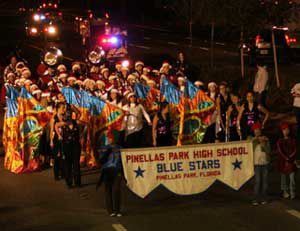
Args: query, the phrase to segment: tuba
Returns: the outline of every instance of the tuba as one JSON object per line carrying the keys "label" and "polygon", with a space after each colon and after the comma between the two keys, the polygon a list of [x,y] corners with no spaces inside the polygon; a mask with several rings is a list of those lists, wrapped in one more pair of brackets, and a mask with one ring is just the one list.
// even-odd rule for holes
{"label": "tuba", "polygon": [[55,47],[50,47],[43,52],[42,56],[42,60],[46,65],[51,67],[55,66],[60,63],[62,62],[63,58],[63,54],[61,50]]}
{"label": "tuba", "polygon": [[104,60],[105,56],[105,52],[102,48],[102,47],[97,46],[94,50],[90,51],[87,58],[89,62],[93,64],[93,65],[97,65],[101,63]]}

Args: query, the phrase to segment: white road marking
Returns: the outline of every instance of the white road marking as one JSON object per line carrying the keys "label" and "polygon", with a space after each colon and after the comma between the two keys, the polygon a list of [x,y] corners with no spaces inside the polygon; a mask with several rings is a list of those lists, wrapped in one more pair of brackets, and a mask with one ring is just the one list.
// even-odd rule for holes
{"label": "white road marking", "polygon": [[170,45],[174,45],[177,46],[178,44],[179,43],[171,42],[166,42]]}
{"label": "white road marking", "polygon": [[287,210],[286,212],[295,217],[299,219],[300,219],[300,212],[295,210]]}
{"label": "white road marking", "polygon": [[225,46],[225,43],[216,42],[215,44],[218,45]]}
{"label": "white road marking", "polygon": [[123,225],[119,224],[112,224],[112,227],[117,231],[127,231],[127,230]]}
{"label": "white road marking", "polygon": [[129,45],[134,47],[143,49],[150,50],[151,48],[146,46],[131,44],[129,44]]}
{"label": "white road marking", "polygon": [[209,51],[209,48],[203,47],[194,47],[199,49],[201,50],[208,51]]}

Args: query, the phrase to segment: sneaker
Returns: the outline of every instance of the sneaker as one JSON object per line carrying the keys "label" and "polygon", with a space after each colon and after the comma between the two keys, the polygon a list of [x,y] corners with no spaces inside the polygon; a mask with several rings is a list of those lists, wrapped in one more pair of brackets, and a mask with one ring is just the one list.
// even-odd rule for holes
{"label": "sneaker", "polygon": [[290,200],[294,200],[296,197],[296,195],[291,195],[290,198]]}
{"label": "sneaker", "polygon": [[115,216],[120,217],[122,217],[124,215],[120,213],[116,213],[118,214]]}
{"label": "sneaker", "polygon": [[117,215],[115,213],[111,213],[110,216],[111,217],[115,217]]}
{"label": "sneaker", "polygon": [[252,205],[255,206],[259,205],[258,201],[254,200],[253,202],[252,200]]}
{"label": "sneaker", "polygon": [[289,193],[286,191],[284,191],[282,195],[283,198],[286,199],[290,197]]}

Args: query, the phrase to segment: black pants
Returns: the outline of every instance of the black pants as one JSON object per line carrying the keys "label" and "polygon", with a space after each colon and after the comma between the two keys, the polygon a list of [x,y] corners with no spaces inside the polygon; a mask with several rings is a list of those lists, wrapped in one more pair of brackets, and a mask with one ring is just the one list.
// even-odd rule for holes
{"label": "black pants", "polygon": [[122,177],[121,173],[119,173],[114,169],[108,169],[104,170],[103,174],[105,174],[104,178],[105,192],[105,200],[106,208],[109,214],[114,213],[118,213],[120,212],[121,198],[121,183]]}
{"label": "black pants", "polygon": [[267,95],[267,91],[265,90],[260,93],[256,93],[256,99],[257,103],[262,105],[263,107],[267,108],[266,101]]}
{"label": "black pants", "polygon": [[81,150],[80,148],[80,144],[64,144],[63,147],[63,152],[65,159],[65,179],[68,186],[72,186],[73,184],[73,179],[76,186],[80,186],[81,184],[80,165],[80,154]]}
{"label": "black pants", "polygon": [[216,134],[216,124],[214,123],[209,126],[207,128],[206,132],[204,136],[203,141],[204,144],[209,143],[215,143],[216,137],[215,132]]}
{"label": "black pants", "polygon": [[56,140],[54,142],[55,145],[52,150],[52,157],[54,160],[54,164],[53,169],[54,173],[54,177],[57,181],[60,178],[64,178],[65,174],[64,161],[62,157],[62,145],[60,141]]}
{"label": "black pants", "polygon": [[53,168],[54,172],[54,176],[55,180],[58,180],[60,178],[64,178],[65,174],[64,163],[64,159],[63,161],[62,155],[58,156],[55,156],[54,159],[54,164]]}

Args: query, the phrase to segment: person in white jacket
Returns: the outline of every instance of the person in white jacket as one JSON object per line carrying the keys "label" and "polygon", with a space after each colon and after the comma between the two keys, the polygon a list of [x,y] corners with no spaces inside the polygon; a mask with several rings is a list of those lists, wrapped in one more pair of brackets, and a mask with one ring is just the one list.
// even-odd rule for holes
{"label": "person in white jacket", "polygon": [[144,117],[150,127],[152,125],[151,120],[149,115],[141,104],[140,105],[137,101],[136,95],[133,93],[129,93],[127,97],[129,102],[129,103],[124,106],[123,109],[125,110],[126,114],[124,121],[125,133],[126,138],[126,142],[125,146],[128,148],[135,148],[142,147],[143,143],[143,127],[144,123],[143,119]]}
{"label": "person in white jacket", "polygon": [[262,105],[262,106],[266,108],[266,96],[267,92],[269,75],[266,66],[261,66],[259,65],[257,66],[258,70],[256,74],[254,83],[253,90],[256,95],[257,103]]}

